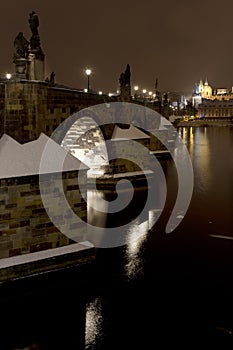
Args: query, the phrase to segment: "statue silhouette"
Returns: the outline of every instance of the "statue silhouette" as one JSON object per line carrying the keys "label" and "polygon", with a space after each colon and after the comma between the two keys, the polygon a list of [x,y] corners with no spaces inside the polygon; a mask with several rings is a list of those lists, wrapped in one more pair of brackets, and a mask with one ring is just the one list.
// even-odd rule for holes
{"label": "statue silhouette", "polygon": [[14,56],[14,60],[20,58],[26,58],[28,57],[28,53],[29,43],[25,37],[24,36],[22,32],[19,32],[14,41],[14,47],[15,51]]}
{"label": "statue silhouette", "polygon": [[130,79],[131,75],[130,66],[131,65],[127,64],[125,72],[122,72],[119,79],[120,85],[121,87],[125,86],[130,85]]}
{"label": "statue silhouette", "polygon": [[39,19],[35,11],[32,11],[29,16],[29,21],[28,19],[29,24],[32,34],[30,41],[30,46],[31,50],[41,50],[40,45],[40,38],[38,30],[39,24]]}

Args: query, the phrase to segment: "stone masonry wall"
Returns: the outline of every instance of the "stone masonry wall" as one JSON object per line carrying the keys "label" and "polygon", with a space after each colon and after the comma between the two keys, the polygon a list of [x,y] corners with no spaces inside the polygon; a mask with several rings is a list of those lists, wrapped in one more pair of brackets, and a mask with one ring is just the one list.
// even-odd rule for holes
{"label": "stone masonry wall", "polygon": [[[50,220],[44,208],[40,194],[39,181],[39,176],[36,175],[32,176],[26,176],[14,178],[0,179],[0,258],[4,258],[62,246],[72,243],[72,241],[62,234],[59,231]],[[87,217],[86,201],[81,197],[80,190],[81,186],[85,186],[86,172],[85,170],[82,177],[83,183],[78,185],[78,171],[71,171],[62,174],[64,192],[69,203],[74,212],[85,221]],[[47,183],[48,190],[47,194],[52,198],[58,198],[57,186],[58,176],[57,174],[44,175],[45,187]],[[59,201],[54,200],[54,211],[53,215],[56,215],[56,205],[60,205]],[[74,235],[78,229],[77,225],[70,229],[74,231]],[[52,191],[49,186],[53,182]],[[63,216],[60,220],[64,220]]]}
{"label": "stone masonry wall", "polygon": [[[51,137],[52,132],[68,117],[72,114],[80,110],[95,104],[102,103],[110,99],[108,96],[101,96],[97,94],[86,93],[77,90],[58,87],[49,87],[46,82],[17,81],[11,80],[0,86],[0,136],[5,132],[7,134],[21,143],[32,141],[38,138],[42,132]],[[1,100],[5,103],[1,104]]]}

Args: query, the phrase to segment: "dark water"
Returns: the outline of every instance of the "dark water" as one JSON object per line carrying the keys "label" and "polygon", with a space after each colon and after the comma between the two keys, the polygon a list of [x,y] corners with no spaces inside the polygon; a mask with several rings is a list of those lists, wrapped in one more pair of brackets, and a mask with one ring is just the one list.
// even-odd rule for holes
{"label": "dark water", "polygon": [[[1,323],[0,350],[23,348],[34,342],[39,345],[38,349],[171,349],[232,349],[233,313],[232,295],[233,249],[232,245],[233,231],[233,127],[200,128],[180,129],[179,132],[188,148],[194,169],[194,191],[189,208],[180,225],[170,234],[165,234],[165,226],[176,199],[178,180],[174,163],[168,159],[161,162],[167,181],[167,200],[162,214],[154,226],[150,228],[150,221],[139,221],[132,227],[131,236],[138,230],[142,233],[140,238],[120,247],[104,249],[97,249],[97,257],[94,265],[78,267],[15,282],[7,286],[1,287]],[[136,191],[133,205],[124,214],[124,219],[134,217],[146,198],[146,189]],[[120,221],[120,216],[111,217],[111,223]]]}

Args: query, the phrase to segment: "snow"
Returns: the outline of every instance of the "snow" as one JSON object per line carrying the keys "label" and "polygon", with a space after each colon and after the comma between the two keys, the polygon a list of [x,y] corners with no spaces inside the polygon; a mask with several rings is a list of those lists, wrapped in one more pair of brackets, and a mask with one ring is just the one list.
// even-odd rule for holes
{"label": "snow", "polygon": [[131,140],[144,139],[148,139],[151,137],[149,136],[134,126],[132,125],[127,129],[123,129],[116,125],[113,132],[112,136],[112,140]]}
{"label": "snow", "polygon": [[[3,135],[0,140],[0,178],[9,178],[23,176],[51,173],[60,172],[60,170],[58,165],[64,163],[61,171],[69,171],[81,169],[87,169],[89,168],[54,141],[44,134],[42,132],[38,139],[24,144],[21,144],[6,134]],[[43,168],[40,168],[41,160],[45,147],[50,151],[46,153],[45,162],[43,162]]]}

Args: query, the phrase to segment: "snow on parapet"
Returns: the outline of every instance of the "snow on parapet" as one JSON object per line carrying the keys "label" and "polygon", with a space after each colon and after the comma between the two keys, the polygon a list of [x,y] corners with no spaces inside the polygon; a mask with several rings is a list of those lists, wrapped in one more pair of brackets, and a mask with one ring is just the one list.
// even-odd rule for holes
{"label": "snow on parapet", "polygon": [[[0,139],[0,178],[8,178],[32,175],[60,172],[59,164],[62,164],[64,158],[64,163],[62,167],[62,171],[83,170],[88,170],[88,167],[79,160],[73,156],[67,151],[46,135],[42,133],[41,134],[38,139],[24,144],[21,144],[6,134],[3,135]],[[42,155],[46,157],[41,168],[41,163]],[[50,151],[43,154],[45,147]]]}
{"label": "snow on parapet", "polygon": [[127,129],[125,129],[121,128],[117,125],[116,124],[112,135],[112,140],[132,140],[143,139],[147,139],[151,137],[149,136],[134,126],[132,125]]}

